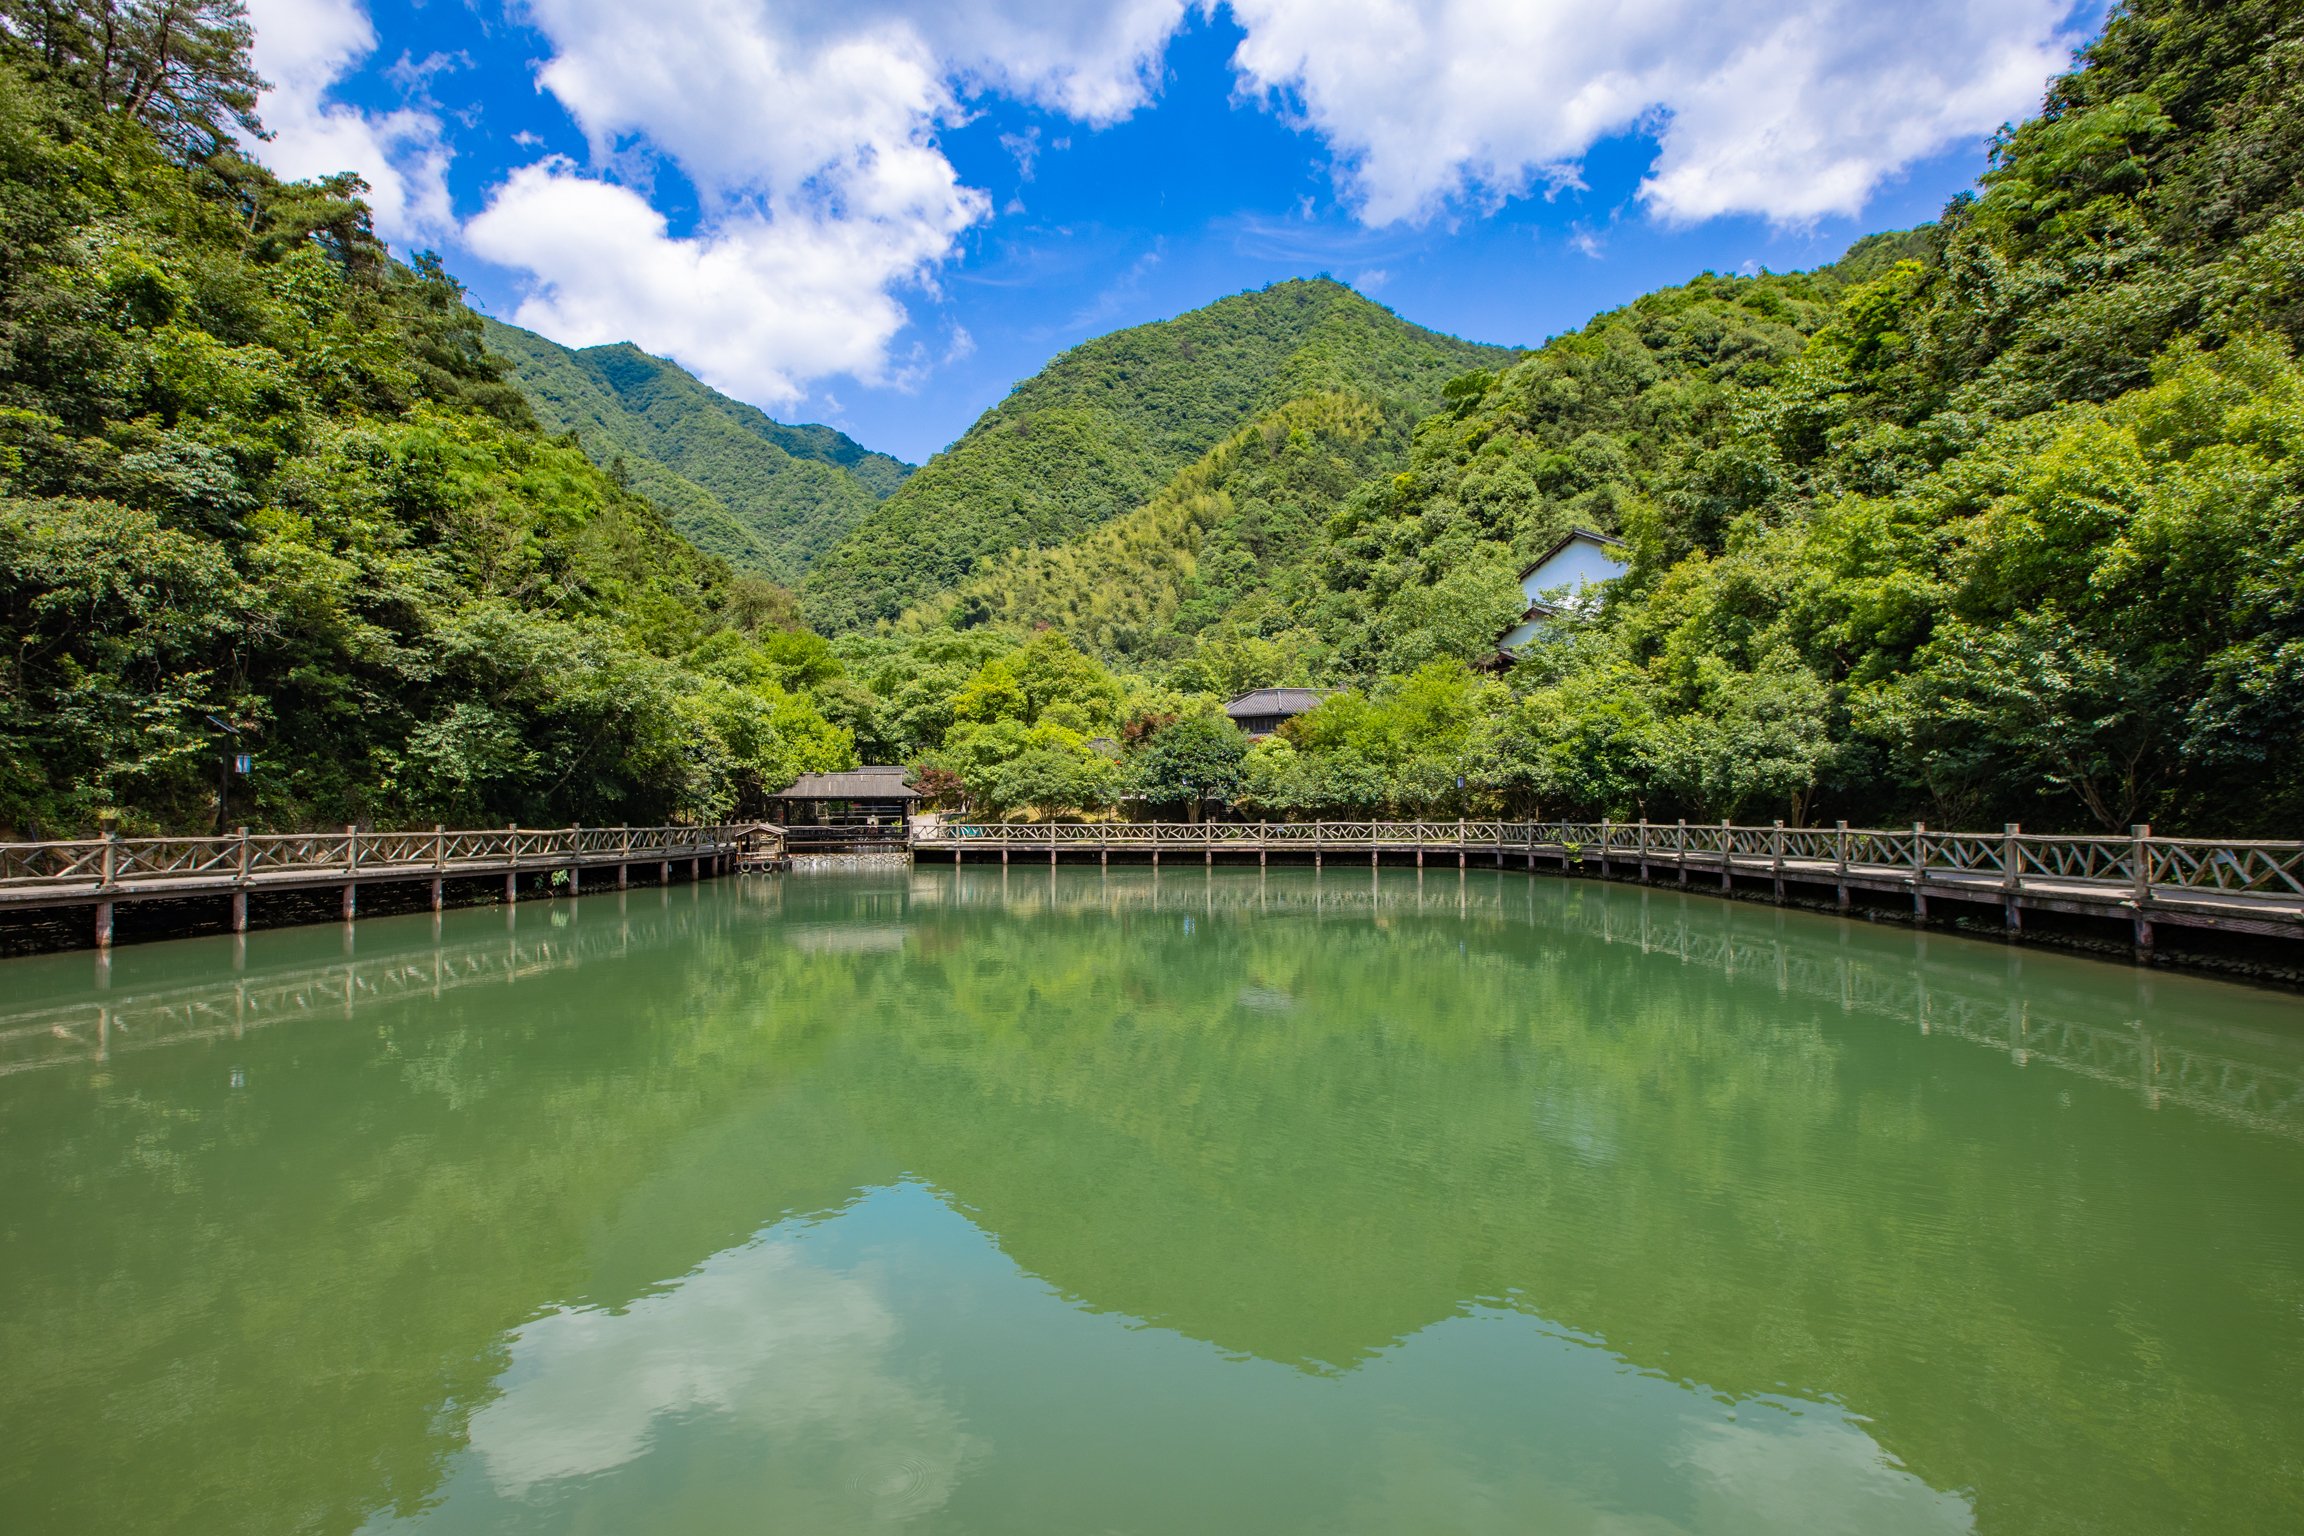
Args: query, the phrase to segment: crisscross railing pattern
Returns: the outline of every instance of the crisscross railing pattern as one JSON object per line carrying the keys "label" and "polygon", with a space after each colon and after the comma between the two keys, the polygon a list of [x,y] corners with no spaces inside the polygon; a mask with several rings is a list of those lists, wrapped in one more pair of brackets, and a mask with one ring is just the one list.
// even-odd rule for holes
{"label": "crisscross railing pattern", "polygon": [[0,845],[0,893],[15,901],[32,898],[45,890],[105,891],[132,886],[145,890],[175,886],[217,888],[281,878],[336,876],[380,878],[437,871],[454,875],[481,866],[500,868],[685,859],[726,851],[752,828],[722,824],[705,826],[401,831],[229,835],[221,837],[105,838]]}
{"label": "crisscross railing pattern", "polygon": [[912,844],[921,849],[1164,851],[1297,850],[1383,854],[1409,851],[1526,854],[1580,861],[1598,858],[1788,878],[1894,879],[1915,886],[2001,892],[2012,898],[2050,889],[2092,890],[2136,907],[2161,896],[2195,894],[2297,899],[2304,913],[2304,842],[2238,842],[2154,837],[2144,828],[2127,837],[2033,835],[2011,827],[1999,832],[1938,832],[1925,828],[1795,828],[1718,823],[1435,821],[1420,820],[1160,823],[945,823],[916,831]]}

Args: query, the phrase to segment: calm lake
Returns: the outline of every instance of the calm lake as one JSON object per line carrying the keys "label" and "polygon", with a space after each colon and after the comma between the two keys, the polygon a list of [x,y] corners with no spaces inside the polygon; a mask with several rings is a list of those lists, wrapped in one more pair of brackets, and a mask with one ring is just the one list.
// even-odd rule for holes
{"label": "calm lake", "polygon": [[10,1532],[1157,1533],[2291,1533],[2304,1528],[2304,1000],[2277,991],[1676,893],[1476,871],[1014,869],[776,876],[218,939],[0,965],[0,1521]]}

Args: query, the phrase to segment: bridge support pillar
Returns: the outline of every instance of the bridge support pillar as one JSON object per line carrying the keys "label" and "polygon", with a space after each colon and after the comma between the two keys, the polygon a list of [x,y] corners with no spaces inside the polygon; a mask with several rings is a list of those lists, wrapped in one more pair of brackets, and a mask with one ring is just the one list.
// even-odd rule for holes
{"label": "bridge support pillar", "polygon": [[1152,853],[1152,866],[1156,871],[1159,867],[1160,861],[1160,852],[1156,846]]}
{"label": "bridge support pillar", "polygon": [[1421,869],[1425,866],[1424,850],[1420,845],[1416,851],[1416,867]]}
{"label": "bridge support pillar", "polygon": [[666,886],[670,884],[672,876],[672,864],[669,860],[660,862],[660,884]]}
{"label": "bridge support pillar", "polygon": [[617,889],[621,891],[629,888],[629,865],[619,864],[617,868]]}
{"label": "bridge support pillar", "polygon": [[693,858],[690,861],[690,876],[692,883],[702,880],[701,859]]}
{"label": "bridge support pillar", "polygon": [[516,904],[518,898],[517,871],[508,873],[505,878],[505,888],[504,901],[507,906]]}
{"label": "bridge support pillar", "polygon": [[2137,960],[2148,961],[2152,955],[2154,944],[2154,927],[2152,919],[2141,911],[2134,917],[2134,943]]}
{"label": "bridge support pillar", "polygon": [[113,903],[103,902],[96,905],[94,912],[94,926],[95,942],[99,950],[107,950],[111,947],[113,936]]}
{"label": "bridge support pillar", "polygon": [[1004,845],[1001,852],[1001,861],[1004,868],[1010,863],[1010,851]]}
{"label": "bridge support pillar", "polygon": [[247,894],[245,889],[233,892],[231,907],[231,931],[235,933],[245,933],[248,927],[247,910]]}
{"label": "bridge support pillar", "polygon": [[436,913],[440,912],[444,905],[444,880],[435,877],[430,883],[430,889],[429,893],[431,910]]}
{"label": "bridge support pillar", "polygon": [[1206,848],[1204,851],[1204,867],[1212,867],[1212,848]]}
{"label": "bridge support pillar", "polygon": [[953,851],[954,863],[956,868],[961,864],[962,860],[961,851],[956,845]]}
{"label": "bridge support pillar", "polygon": [[579,896],[582,871],[582,866],[573,864],[568,868],[569,882],[569,893],[572,898]]}
{"label": "bridge support pillar", "polygon": [[1927,899],[1924,889],[1916,884],[1913,891],[1913,910],[1916,921],[1924,921],[1927,916]]}
{"label": "bridge support pillar", "polygon": [[342,919],[347,922],[354,920],[357,908],[357,884],[347,883],[341,888],[341,911]]}
{"label": "bridge support pillar", "polygon": [[1267,867],[1268,859],[1268,849],[1260,845],[1259,850],[1259,869]]}
{"label": "bridge support pillar", "polygon": [[1057,851],[1052,841],[1050,852],[1049,862],[1052,868],[1056,866],[1057,862]]}

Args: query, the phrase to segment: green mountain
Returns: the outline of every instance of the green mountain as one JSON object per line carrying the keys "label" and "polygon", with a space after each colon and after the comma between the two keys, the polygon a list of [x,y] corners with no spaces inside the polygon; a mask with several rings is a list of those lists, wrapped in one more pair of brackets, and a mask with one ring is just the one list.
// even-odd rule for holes
{"label": "green mountain", "polygon": [[673,363],[624,342],[575,350],[492,319],[484,321],[487,347],[510,364],[510,376],[547,430],[576,433],[593,462],[610,469],[621,459],[627,484],[667,509],[675,526],[700,548],[746,570],[795,586],[826,549],[837,543],[913,472],[913,466],[864,448],[830,426],[781,424],[753,407],[719,394]]}
{"label": "green mountain", "polygon": [[854,528],[810,573],[804,604],[813,626],[828,633],[865,628],[957,583],[1012,549],[1064,542],[1150,501],[1170,479],[1239,428],[1293,400],[1342,390],[1414,413],[1438,405],[1443,384],[1469,369],[1510,363],[1514,349],[1470,343],[1421,329],[1331,279],[1289,281],[1224,299],[1184,316],[1114,333],[1072,348],[1020,385]]}

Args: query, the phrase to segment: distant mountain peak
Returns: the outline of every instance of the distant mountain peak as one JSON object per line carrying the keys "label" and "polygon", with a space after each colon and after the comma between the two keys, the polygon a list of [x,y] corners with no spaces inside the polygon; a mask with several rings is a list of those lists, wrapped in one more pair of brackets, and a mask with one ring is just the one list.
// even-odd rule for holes
{"label": "distant mountain peak", "polygon": [[1171,477],[1245,424],[1291,400],[1336,391],[1436,407],[1445,381],[1472,369],[1510,362],[1518,350],[1472,343],[1418,327],[1332,278],[1290,279],[1223,298],[1184,315],[1108,333],[1065,350],[981,416],[957,442],[933,458],[812,567],[805,602],[812,623],[827,632],[866,627],[958,582],[1011,549],[1064,542],[1147,503]]}
{"label": "distant mountain peak", "polygon": [[865,448],[835,428],[819,424],[788,425],[711,389],[675,363],[625,341],[575,349],[499,321],[487,320],[487,345],[513,365],[512,379],[548,430],[575,433],[595,462],[606,466],[621,458],[634,488],[664,506],[678,529],[694,543],[748,571],[796,586],[814,562],[904,482],[915,466]]}

